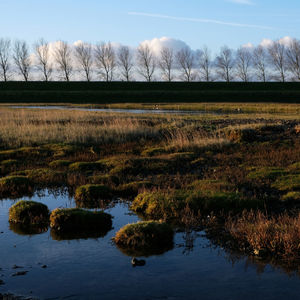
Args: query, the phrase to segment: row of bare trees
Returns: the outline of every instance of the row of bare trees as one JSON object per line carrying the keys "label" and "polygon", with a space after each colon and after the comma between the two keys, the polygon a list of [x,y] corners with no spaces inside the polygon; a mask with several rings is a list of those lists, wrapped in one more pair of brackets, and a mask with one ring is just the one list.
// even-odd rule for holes
{"label": "row of bare trees", "polygon": [[79,72],[88,81],[99,79],[105,81],[121,80],[128,81],[136,80],[141,78],[150,82],[159,79],[166,81],[180,80],[187,81],[235,81],[275,81],[300,80],[300,40],[292,39],[286,45],[279,41],[274,41],[267,47],[260,46],[254,47],[240,47],[236,52],[225,45],[214,58],[207,47],[194,51],[187,47],[175,52],[172,48],[163,47],[157,56],[147,44],[141,44],[135,51],[126,46],[114,48],[111,43],[102,43],[95,45],[81,42],[71,45],[61,40],[52,45],[42,38],[33,45],[34,53],[31,52],[28,43],[18,40],[13,43],[10,39],[2,39],[0,41],[0,77],[5,81],[12,80],[15,73],[19,74],[25,81],[29,80],[31,73],[39,74],[40,79],[47,81],[52,80],[54,71],[59,74],[59,78],[69,82],[75,72]]}

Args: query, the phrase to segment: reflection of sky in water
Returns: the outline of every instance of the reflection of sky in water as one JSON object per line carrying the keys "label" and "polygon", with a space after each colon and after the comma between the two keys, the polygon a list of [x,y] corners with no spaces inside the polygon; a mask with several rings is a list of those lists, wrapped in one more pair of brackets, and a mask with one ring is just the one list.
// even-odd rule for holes
{"label": "reflection of sky in water", "polygon": [[101,112],[118,113],[123,113],[142,114],[146,114],[150,113],[155,114],[166,114],[195,115],[199,115],[208,113],[209,114],[218,114],[216,115],[224,114],[224,112],[210,111],[198,111],[178,110],[157,109],[154,105],[154,109],[129,109],[107,108],[83,108],[77,107],[55,106],[12,106],[12,108],[21,108],[42,109],[47,109],[72,110]]}
{"label": "reflection of sky in water", "polygon": [[[246,265],[246,259],[242,258],[233,264],[227,259],[223,251],[219,248],[208,247],[209,242],[201,235],[196,239],[193,250],[187,255],[183,253],[184,248],[177,246],[183,243],[182,233],[176,233],[175,238],[176,247],[172,250],[159,256],[147,257],[145,266],[133,268],[130,263],[131,258],[124,255],[114,246],[111,240],[117,230],[122,226],[136,221],[137,217],[128,213],[127,205],[120,203],[106,211],[113,215],[113,229],[103,238],[95,239],[63,241],[56,241],[51,238],[50,231],[42,234],[30,236],[23,236],[15,234],[8,229],[8,209],[14,201],[8,200],[0,201],[0,231],[4,232],[0,237],[0,265],[5,285],[0,286],[0,293],[9,291],[18,294],[31,295],[44,298],[74,296],[67,299],[208,299],[298,299],[300,290],[299,278],[295,276],[289,277],[284,273],[267,266],[262,274],[258,274],[255,264]],[[43,198],[35,196],[33,200],[38,200],[47,204],[51,210],[59,206],[66,207],[73,207],[75,202],[66,195],[56,197],[46,192]],[[29,272],[24,276],[11,277],[11,274],[19,270],[11,269],[14,264],[26,267]],[[39,263],[48,265],[47,269],[42,269]]]}

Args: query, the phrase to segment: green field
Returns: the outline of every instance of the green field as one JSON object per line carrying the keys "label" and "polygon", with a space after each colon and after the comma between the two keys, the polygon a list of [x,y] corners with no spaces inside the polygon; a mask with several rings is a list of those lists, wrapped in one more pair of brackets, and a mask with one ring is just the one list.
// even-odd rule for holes
{"label": "green field", "polygon": [[235,82],[230,83],[220,82],[211,83],[201,82],[194,82],[190,83],[180,82],[104,82],[2,82],[0,85],[0,103],[8,102],[37,103],[45,102],[52,103],[92,103],[96,104],[119,103],[150,103],[162,103],[166,102],[170,103],[185,102],[262,102],[293,103],[300,103],[300,83],[293,82],[285,83],[261,83],[253,82],[249,83]]}

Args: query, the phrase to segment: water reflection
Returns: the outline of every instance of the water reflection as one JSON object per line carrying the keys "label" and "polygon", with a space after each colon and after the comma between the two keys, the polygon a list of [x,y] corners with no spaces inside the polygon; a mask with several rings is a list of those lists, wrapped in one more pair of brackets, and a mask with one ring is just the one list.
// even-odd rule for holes
{"label": "water reflection", "polygon": [[107,234],[111,229],[110,227],[110,229],[102,230],[87,230],[71,231],[65,232],[57,231],[52,229],[50,232],[52,239],[58,241],[69,240],[88,239],[96,239],[105,237]]}
{"label": "water reflection", "polygon": [[28,226],[23,224],[13,223],[9,223],[9,229],[15,233],[15,234],[22,235],[35,235],[44,233],[48,231],[48,226]]}

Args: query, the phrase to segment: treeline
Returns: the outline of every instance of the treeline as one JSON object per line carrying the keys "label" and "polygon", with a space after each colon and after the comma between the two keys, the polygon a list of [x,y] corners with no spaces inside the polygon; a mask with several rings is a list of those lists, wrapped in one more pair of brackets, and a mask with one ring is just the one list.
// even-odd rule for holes
{"label": "treeline", "polygon": [[300,41],[296,39],[290,39],[286,44],[280,40],[274,41],[267,46],[247,47],[241,47],[237,50],[233,50],[225,45],[214,58],[207,47],[194,51],[187,47],[175,52],[172,48],[163,47],[158,55],[145,43],[140,44],[136,51],[126,46],[113,47],[111,43],[100,43],[95,45],[82,42],[72,45],[60,40],[54,44],[41,39],[32,46],[34,51],[30,51],[30,45],[25,41],[18,40],[14,41],[2,38],[0,42],[0,78],[5,81],[19,80],[21,77],[24,81],[35,80],[47,81],[58,80],[68,81],[76,79],[91,81],[138,81],[142,80],[150,82],[155,81],[204,81],[208,82],[219,81],[229,82],[234,81],[240,81],[244,82],[257,81],[265,82],[274,81],[284,82],[289,81],[300,81]]}

